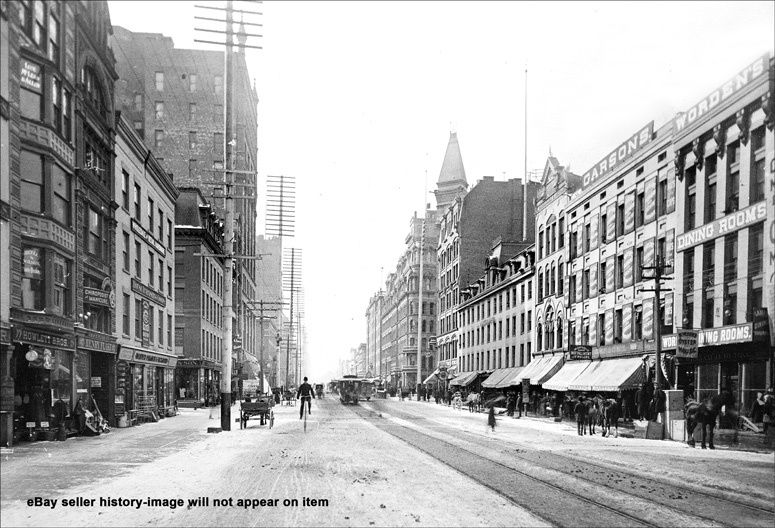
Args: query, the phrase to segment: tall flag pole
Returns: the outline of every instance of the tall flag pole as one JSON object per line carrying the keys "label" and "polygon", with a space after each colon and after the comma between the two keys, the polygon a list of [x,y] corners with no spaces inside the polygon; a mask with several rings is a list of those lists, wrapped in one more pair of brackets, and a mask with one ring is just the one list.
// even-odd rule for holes
{"label": "tall flag pole", "polygon": [[526,65],[525,72],[525,101],[524,124],[524,164],[523,187],[523,200],[522,223],[522,240],[524,243],[527,239],[527,184],[528,180],[527,163],[527,108],[528,110],[527,101],[527,77],[528,71]]}

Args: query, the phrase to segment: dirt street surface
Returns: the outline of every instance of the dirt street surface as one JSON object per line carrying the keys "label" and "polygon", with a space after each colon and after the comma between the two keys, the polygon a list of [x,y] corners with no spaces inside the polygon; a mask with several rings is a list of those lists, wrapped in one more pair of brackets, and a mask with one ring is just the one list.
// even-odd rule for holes
{"label": "dirt street surface", "polygon": [[[6,526],[149,526],[772,526],[775,519],[775,462],[771,453],[692,449],[684,444],[626,438],[578,437],[572,424],[499,417],[495,433],[486,429],[486,415],[423,402],[379,400],[344,407],[332,396],[314,402],[306,434],[298,417],[298,407],[277,406],[273,430],[251,419],[248,429],[208,435],[205,427],[220,424],[206,410],[184,411],[178,417],[93,438],[27,444],[2,457],[0,525]],[[126,505],[100,505],[100,497],[126,501]],[[27,506],[35,498],[58,502]],[[296,505],[283,504],[286,499],[299,501]]]}

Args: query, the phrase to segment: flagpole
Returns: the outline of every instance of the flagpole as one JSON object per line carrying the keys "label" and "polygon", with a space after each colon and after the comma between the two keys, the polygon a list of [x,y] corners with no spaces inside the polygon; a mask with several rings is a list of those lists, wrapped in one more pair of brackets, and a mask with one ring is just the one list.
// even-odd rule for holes
{"label": "flagpole", "polygon": [[522,242],[527,241],[527,184],[528,180],[527,165],[527,112],[528,108],[527,103],[527,90],[528,86],[527,81],[528,70],[526,65],[525,72],[525,90],[524,103],[525,107],[524,116],[524,165],[523,188],[523,200],[522,223]]}

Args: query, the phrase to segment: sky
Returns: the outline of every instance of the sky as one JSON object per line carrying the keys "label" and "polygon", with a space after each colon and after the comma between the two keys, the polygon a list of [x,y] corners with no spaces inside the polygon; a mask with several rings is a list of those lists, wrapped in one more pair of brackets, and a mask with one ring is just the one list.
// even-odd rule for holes
{"label": "sky", "polygon": [[[248,42],[264,49],[247,51],[247,61],[259,95],[258,168],[260,186],[266,174],[295,176],[297,188],[297,234],[284,245],[302,249],[309,375],[316,379],[333,375],[337,360],[366,339],[366,311],[370,297],[381,288],[402,253],[411,215],[429,201],[435,208],[434,190],[451,130],[457,133],[469,186],[486,175],[498,179],[521,178],[525,170],[542,170],[549,152],[580,175],[651,119],[657,128],[710,92],[763,53],[774,54],[775,2],[425,2],[235,2],[235,7],[260,11],[262,27],[248,30],[263,35]],[[112,23],[134,31],[164,33],[180,48],[214,48],[194,41],[194,27],[213,27],[194,19],[195,15],[213,16],[193,5],[226,5],[222,2],[137,2],[109,1]],[[262,202],[257,213],[260,230],[266,213]],[[527,162],[524,146],[527,127]]]}

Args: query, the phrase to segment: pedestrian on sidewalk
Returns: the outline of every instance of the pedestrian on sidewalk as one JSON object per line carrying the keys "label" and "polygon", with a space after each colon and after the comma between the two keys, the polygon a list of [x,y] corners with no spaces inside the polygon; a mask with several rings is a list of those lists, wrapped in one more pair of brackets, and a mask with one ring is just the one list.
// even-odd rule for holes
{"label": "pedestrian on sidewalk", "polygon": [[490,404],[489,409],[488,415],[488,419],[487,423],[493,432],[495,431],[496,423],[494,404]]}
{"label": "pedestrian on sidewalk", "polygon": [[763,416],[763,432],[766,437],[769,428],[773,426],[773,422],[775,422],[775,394],[773,394],[773,388],[769,387],[764,397]]}
{"label": "pedestrian on sidewalk", "polygon": [[523,407],[523,402],[522,393],[518,391],[516,401],[516,406],[518,410],[518,414],[517,418],[521,418],[522,417]]}
{"label": "pedestrian on sidewalk", "polygon": [[577,429],[578,435],[583,436],[585,431],[585,426],[587,410],[585,398],[582,394],[579,398],[574,408],[574,411],[576,415],[577,425]]}

